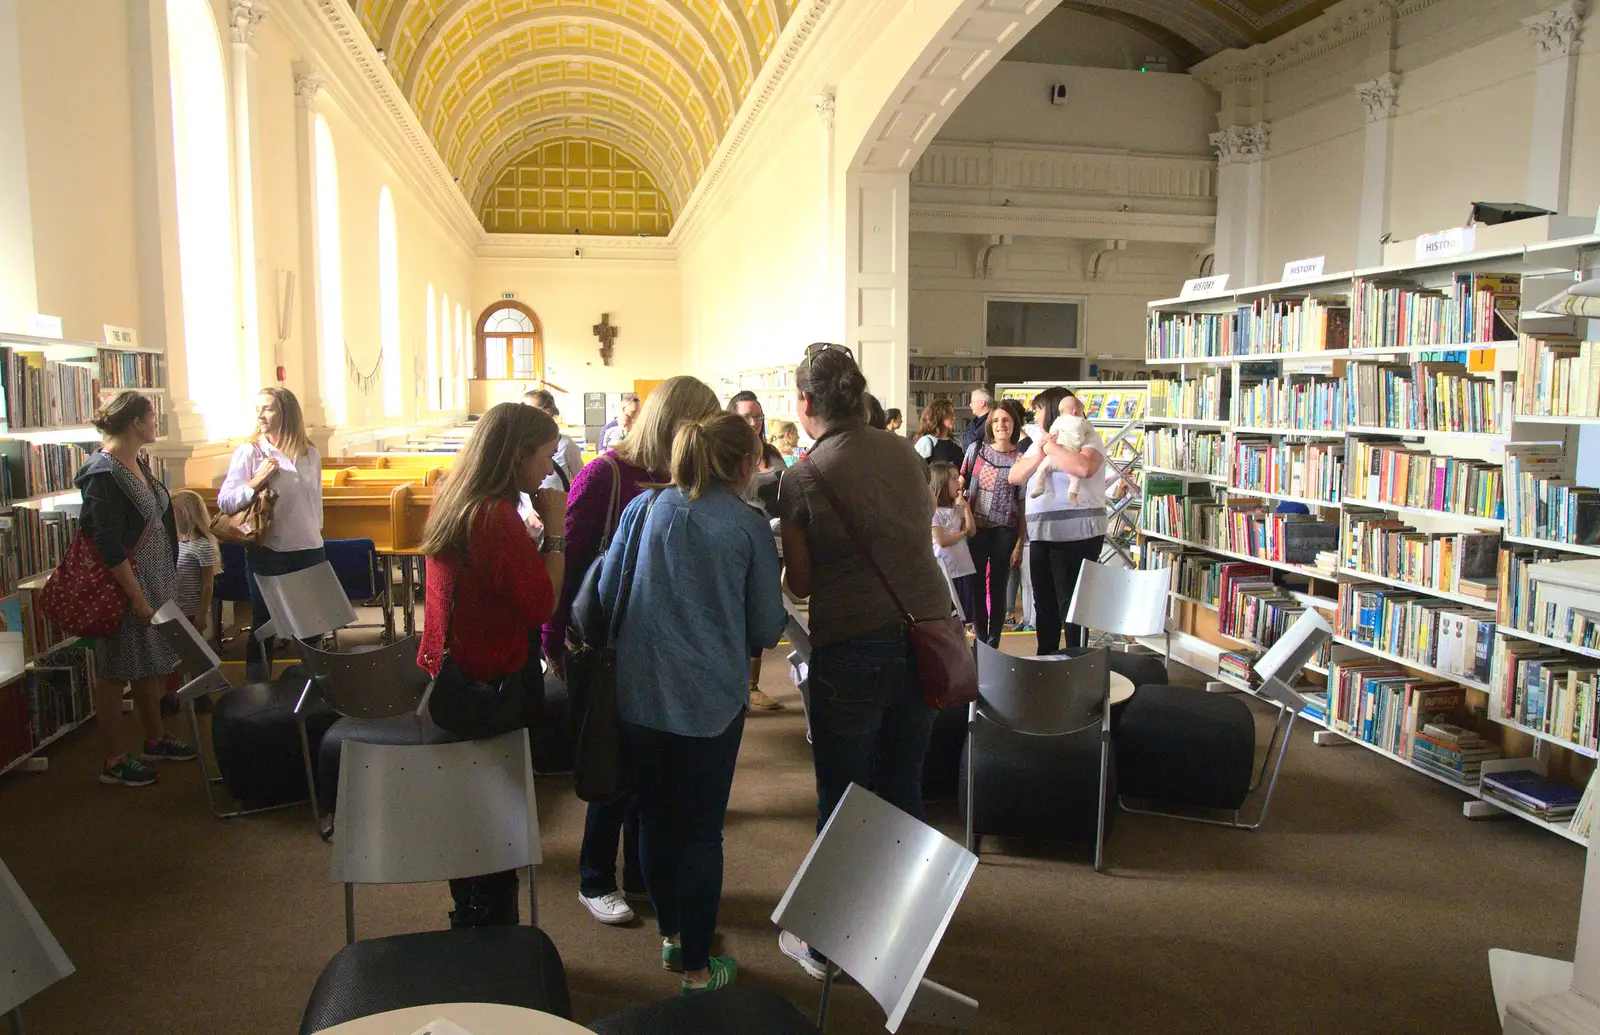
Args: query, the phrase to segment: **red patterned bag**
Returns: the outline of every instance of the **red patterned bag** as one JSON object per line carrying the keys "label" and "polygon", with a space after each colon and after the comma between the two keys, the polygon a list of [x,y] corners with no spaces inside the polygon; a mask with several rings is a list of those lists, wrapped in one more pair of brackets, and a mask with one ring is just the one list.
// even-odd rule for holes
{"label": "red patterned bag", "polygon": [[80,530],[70,543],[65,556],[39,593],[39,606],[46,617],[70,635],[95,638],[109,635],[118,627],[130,601],[87,534]]}

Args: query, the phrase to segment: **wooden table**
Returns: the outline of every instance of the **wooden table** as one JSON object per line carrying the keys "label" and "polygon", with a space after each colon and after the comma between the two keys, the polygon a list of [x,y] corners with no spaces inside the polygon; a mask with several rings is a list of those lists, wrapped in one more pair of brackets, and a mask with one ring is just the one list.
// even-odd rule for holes
{"label": "wooden table", "polygon": [[[471,1035],[590,1035],[587,1029],[549,1013],[506,1005],[479,1003],[455,1003],[406,1008],[360,1018],[323,1030],[322,1035],[410,1035],[431,1029],[439,1035],[458,1035],[463,1030]],[[439,1025],[433,1029],[425,1027],[442,1019],[454,1025]]]}

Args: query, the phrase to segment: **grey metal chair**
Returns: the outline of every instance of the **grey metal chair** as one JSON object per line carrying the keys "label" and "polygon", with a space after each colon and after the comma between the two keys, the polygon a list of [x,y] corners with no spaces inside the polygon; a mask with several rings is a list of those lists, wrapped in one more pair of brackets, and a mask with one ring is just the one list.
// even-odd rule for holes
{"label": "grey metal chair", "polygon": [[75,972],[74,967],[6,866],[0,860],[0,1014],[8,1017],[14,1035],[23,1035],[21,1007],[29,999]]}
{"label": "grey metal chair", "polygon": [[1142,636],[1159,636],[1163,638],[1164,656],[1170,674],[1171,632],[1167,620],[1174,569],[1130,569],[1087,560],[1082,565],[1065,621],[1091,630],[1132,639]]}
{"label": "grey metal chair", "polygon": [[885,1010],[887,1031],[896,1032],[906,1020],[960,1031],[971,1026],[978,1003],[923,976],[977,866],[977,858],[959,844],[853,783],[821,831],[771,917],[775,923],[827,957],[817,1028],[825,1029],[831,988],[840,970],[852,977]]}
{"label": "grey metal chair", "polygon": [[791,648],[788,658],[791,676],[800,694],[806,725],[806,737],[808,744],[812,738],[809,710],[810,700],[809,667],[812,650],[808,627],[806,621],[786,598],[785,605],[788,616],[785,636]]}
{"label": "grey metal chair", "polygon": [[[1002,653],[979,640],[977,646],[978,698],[969,708],[966,779],[966,849],[976,855],[982,831],[979,827],[978,771],[991,730],[998,729],[1027,737],[1060,738],[1096,728],[1100,730],[1094,869],[1102,870],[1111,743],[1111,727],[1109,651],[1103,648],[1076,657],[1048,659],[1017,657]],[[1060,779],[1057,773],[1040,773],[1041,779]]]}

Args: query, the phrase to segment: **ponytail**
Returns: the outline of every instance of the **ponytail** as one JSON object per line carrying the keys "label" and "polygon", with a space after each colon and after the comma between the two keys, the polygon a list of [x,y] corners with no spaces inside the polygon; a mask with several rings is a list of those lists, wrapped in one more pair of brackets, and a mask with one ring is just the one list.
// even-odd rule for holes
{"label": "ponytail", "polygon": [[691,500],[699,498],[714,484],[732,485],[737,481],[744,459],[757,454],[760,444],[758,436],[741,417],[724,412],[718,412],[697,420],[685,420],[679,426],[674,438],[671,457],[671,484]]}

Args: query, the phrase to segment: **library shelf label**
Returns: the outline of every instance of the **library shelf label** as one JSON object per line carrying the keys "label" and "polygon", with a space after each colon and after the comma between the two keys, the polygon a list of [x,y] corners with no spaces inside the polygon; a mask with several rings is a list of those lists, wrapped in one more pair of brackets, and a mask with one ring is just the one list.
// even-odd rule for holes
{"label": "library shelf label", "polygon": [[1324,271],[1325,256],[1319,256],[1312,258],[1301,259],[1289,262],[1284,265],[1281,280],[1287,282],[1302,279],[1320,277]]}
{"label": "library shelf label", "polygon": [[1419,236],[1415,243],[1415,257],[1419,261],[1471,253],[1475,247],[1475,227],[1458,227]]}
{"label": "library shelf label", "polygon": [[1222,274],[1201,278],[1196,278],[1185,281],[1179,296],[1180,299],[1189,299],[1217,293],[1225,291],[1230,274]]}
{"label": "library shelf label", "polygon": [[28,327],[28,333],[33,336],[62,339],[63,322],[61,317],[35,313],[29,316]]}
{"label": "library shelf label", "polygon": [[137,348],[137,331],[133,328],[104,324],[103,329],[106,344],[114,347],[127,348]]}

